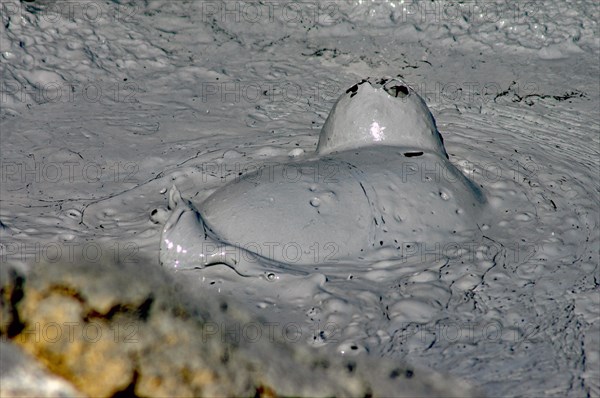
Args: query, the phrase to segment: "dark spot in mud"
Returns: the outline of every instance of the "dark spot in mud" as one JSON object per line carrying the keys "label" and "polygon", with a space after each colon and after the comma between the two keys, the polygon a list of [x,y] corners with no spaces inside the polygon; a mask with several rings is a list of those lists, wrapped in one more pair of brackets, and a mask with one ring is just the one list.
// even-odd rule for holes
{"label": "dark spot in mud", "polygon": [[404,155],[406,157],[416,157],[424,155],[422,154],[424,153],[420,151],[418,152],[405,152]]}
{"label": "dark spot in mud", "polygon": [[354,84],[353,86],[346,90],[346,93],[352,93],[351,95],[351,99],[357,93],[358,89],[358,84]]}
{"label": "dark spot in mud", "polygon": [[348,362],[346,365],[348,372],[352,373],[356,367],[356,363],[352,362]]}
{"label": "dark spot in mud", "polygon": [[402,85],[395,85],[391,87],[386,87],[384,88],[387,93],[394,97],[399,98],[397,97],[403,98],[409,95],[409,90],[406,86]]}

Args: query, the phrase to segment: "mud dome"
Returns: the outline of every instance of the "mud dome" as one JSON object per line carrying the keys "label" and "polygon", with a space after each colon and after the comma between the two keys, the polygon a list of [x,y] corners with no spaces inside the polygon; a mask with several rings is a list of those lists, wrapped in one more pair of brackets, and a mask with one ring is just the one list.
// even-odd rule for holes
{"label": "mud dome", "polygon": [[337,101],[321,132],[316,154],[301,160],[273,162],[226,185],[196,207],[181,198],[175,187],[171,192],[170,207],[175,210],[165,225],[161,240],[161,261],[163,265],[180,269],[187,269],[225,263],[243,275],[258,275],[272,271],[262,260],[299,265],[313,265],[322,263],[374,261],[403,258],[407,247],[473,238],[485,201],[483,192],[448,161],[442,138],[436,127],[434,118],[419,95],[398,79],[367,79],[350,87]]}

